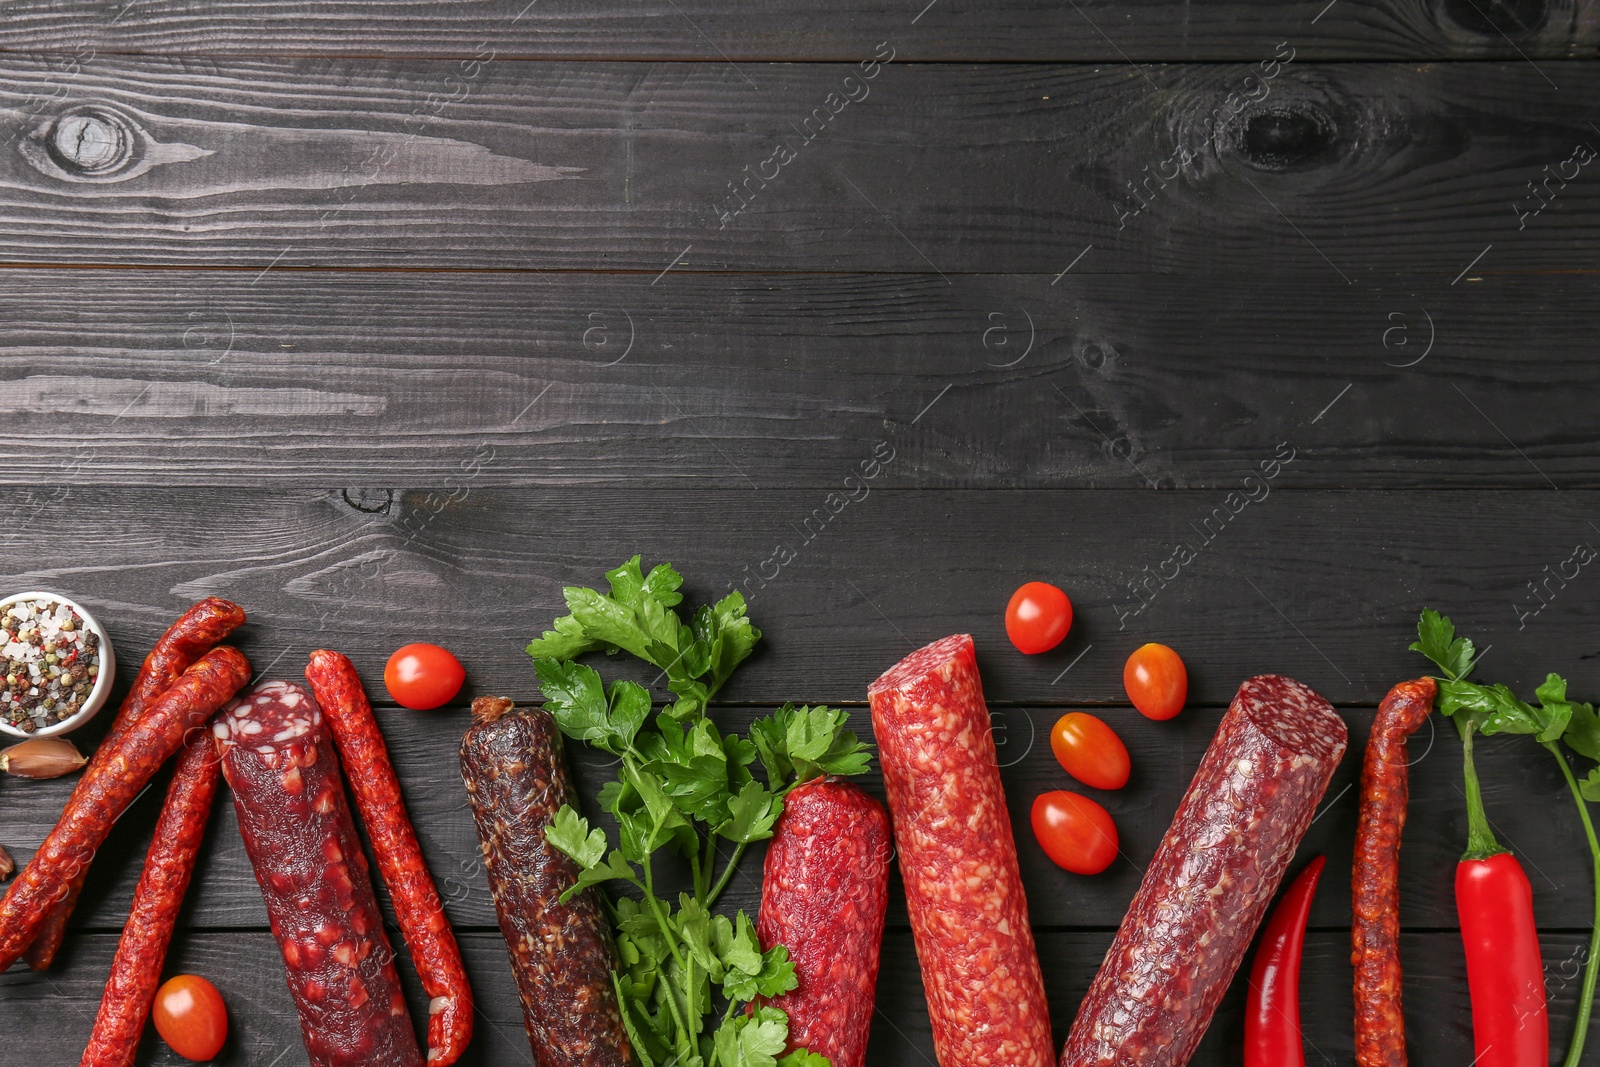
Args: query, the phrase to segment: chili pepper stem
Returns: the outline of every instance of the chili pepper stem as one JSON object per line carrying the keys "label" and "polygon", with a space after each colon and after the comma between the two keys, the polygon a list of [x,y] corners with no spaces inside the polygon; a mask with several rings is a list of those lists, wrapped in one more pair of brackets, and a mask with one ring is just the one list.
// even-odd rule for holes
{"label": "chili pepper stem", "polygon": [[1463,742],[1463,763],[1468,816],[1468,848],[1461,859],[1466,860],[1481,860],[1510,851],[1498,844],[1490,826],[1483,805],[1480,786],[1473,759],[1473,740],[1476,729],[1475,725],[1464,716],[1455,720]]}
{"label": "chili pepper stem", "polygon": [[1573,1038],[1562,1067],[1578,1067],[1581,1058],[1591,1017],[1597,982],[1600,977],[1600,844],[1579,786],[1567,760],[1556,742],[1544,742],[1545,746],[1557,760],[1576,804],[1587,836],[1593,860],[1596,894],[1595,914],[1584,980],[1576,1015]]}

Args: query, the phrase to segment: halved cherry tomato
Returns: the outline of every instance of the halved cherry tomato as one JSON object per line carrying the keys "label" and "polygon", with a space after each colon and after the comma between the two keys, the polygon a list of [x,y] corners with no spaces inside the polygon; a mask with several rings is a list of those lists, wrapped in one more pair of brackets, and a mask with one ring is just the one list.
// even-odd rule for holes
{"label": "halved cherry tomato", "polygon": [[394,700],[403,706],[415,710],[427,710],[439,707],[455,697],[460,690],[465,678],[464,668],[454,655],[438,645],[415,643],[401,647],[388,659],[384,675],[386,688]]}
{"label": "halved cherry tomato", "polygon": [[1051,734],[1051,747],[1058,761],[1067,772],[1084,784],[1097,789],[1113,790],[1122,788],[1128,781],[1131,765],[1129,754],[1124,744],[1112,728],[1096,716],[1083,712],[1072,712],[1064,715],[1056,722]]}
{"label": "halved cherry tomato", "polygon": [[1014,645],[1025,654],[1043,653],[1059,645],[1069,631],[1073,618],[1072,604],[1066,594],[1056,586],[1042,582],[1028,582],[1017,589],[1008,603],[1005,620],[1007,634]]}
{"label": "halved cherry tomato", "polygon": [[1172,648],[1157,643],[1148,643],[1136,650],[1128,659],[1123,675],[1126,692],[1137,709],[1148,718],[1155,720],[1170,720],[1182,710],[1187,696],[1187,673],[1183,661]]}
{"label": "halved cherry tomato", "polygon": [[1106,809],[1092,799],[1063,790],[1041,794],[1032,805],[1031,819],[1034,833],[1042,848],[1053,862],[1071,872],[1088,875],[1096,874],[1106,869],[1118,855],[1118,834],[1111,816]]}
{"label": "halved cherry tomato", "polygon": [[226,1040],[228,1026],[227,1011],[221,994],[207,979],[194,975],[178,975],[165,982],[157,992],[152,1008],[152,1018],[158,1034],[178,1055],[193,1061],[209,1061],[217,1056]]}

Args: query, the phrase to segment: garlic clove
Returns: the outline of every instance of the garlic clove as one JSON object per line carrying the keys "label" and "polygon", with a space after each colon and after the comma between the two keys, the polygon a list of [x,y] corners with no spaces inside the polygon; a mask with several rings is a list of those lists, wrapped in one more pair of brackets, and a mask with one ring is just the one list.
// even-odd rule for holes
{"label": "garlic clove", "polygon": [[18,776],[38,779],[55,778],[77,771],[87,763],[87,759],[67,739],[53,736],[31,738],[0,751],[0,770]]}

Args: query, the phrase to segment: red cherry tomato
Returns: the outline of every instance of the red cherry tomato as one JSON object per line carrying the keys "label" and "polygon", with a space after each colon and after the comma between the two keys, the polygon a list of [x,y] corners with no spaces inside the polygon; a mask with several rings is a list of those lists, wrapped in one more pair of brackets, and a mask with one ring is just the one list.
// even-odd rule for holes
{"label": "red cherry tomato", "polygon": [[1111,816],[1104,807],[1089,798],[1066,791],[1057,790],[1042,794],[1033,803],[1031,818],[1034,833],[1042,848],[1053,862],[1071,872],[1090,875],[1104,871],[1118,855],[1118,834]]}
{"label": "red cherry tomato", "polygon": [[1029,582],[1018,588],[1009,601],[1005,621],[1008,637],[1019,650],[1027,654],[1043,653],[1059,645],[1069,631],[1073,618],[1072,604],[1066,594],[1056,586],[1042,582]]}
{"label": "red cherry tomato", "polygon": [[157,992],[151,1012],[155,1028],[164,1041],[180,1056],[193,1061],[209,1061],[217,1056],[226,1040],[228,1025],[226,1008],[220,992],[206,979],[193,975],[178,975],[165,982]]}
{"label": "red cherry tomato", "polygon": [[384,675],[386,688],[393,699],[404,707],[415,710],[429,710],[445,704],[457,695],[465,680],[465,671],[458,659],[446,649],[433,644],[415,643],[401,647],[388,660]]}
{"label": "red cherry tomato", "polygon": [[1091,787],[1106,790],[1121,789],[1127,782],[1130,774],[1131,762],[1127,749],[1113,729],[1099,718],[1085,712],[1072,712],[1061,716],[1051,732],[1051,747],[1058,761],[1066,771],[1079,781]]}
{"label": "red cherry tomato", "polygon": [[1148,718],[1155,720],[1170,720],[1182,710],[1187,696],[1187,675],[1184,663],[1175,651],[1163,644],[1149,643],[1136,650],[1127,661],[1123,675],[1126,692],[1137,709]]}

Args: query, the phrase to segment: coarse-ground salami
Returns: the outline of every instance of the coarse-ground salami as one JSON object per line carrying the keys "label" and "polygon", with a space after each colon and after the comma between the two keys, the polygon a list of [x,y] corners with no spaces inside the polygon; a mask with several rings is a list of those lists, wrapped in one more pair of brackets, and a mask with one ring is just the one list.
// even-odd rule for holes
{"label": "coarse-ground salami", "polygon": [[545,830],[559,809],[574,799],[560,733],[551,715],[540,709],[516,709],[504,698],[478,697],[472,707],[475,722],[461,742],[461,770],[479,833],[487,876],[524,1011],[525,1023],[536,1067],[620,1067],[636,1062],[626,1035],[612,979],[617,960],[607,921],[593,887],[562,904],[559,897],[578,880],[577,865],[545,840]]}
{"label": "coarse-ground salami", "polygon": [[1347,746],[1347,727],[1331,706],[1310,688],[1286,678],[1268,675],[1248,679],[1240,688],[1220,724],[1079,1011],[1061,1057],[1061,1067],[1181,1067],[1190,1060],[1246,950]]}
{"label": "coarse-ground salami", "polygon": [[176,920],[189,884],[220,778],[216,751],[206,731],[195,730],[186,743],[168,791],[134,895],[132,908],[118,945],[88,1045],[79,1067],[133,1067],[138,1044],[157,990]]}
{"label": "coarse-ground salami", "polygon": [[420,1067],[423,1063],[364,855],[345,797],[338,759],[318,705],[303,687],[282,680],[263,683],[227,706],[213,725],[224,773],[233,792],[240,830],[264,898],[271,928],[281,948],[311,1067]]}
{"label": "coarse-ground salami", "polygon": [[1358,1067],[1405,1067],[1407,1059],[1401,996],[1401,969],[1399,953],[1399,856],[1409,792],[1407,739],[1431,714],[1438,684],[1426,677],[1397,684],[1380,703],[1368,738],[1362,772],[1360,808],[1352,880],[1352,963],[1354,967],[1355,1053]]}
{"label": "coarse-ground salami", "polygon": [[790,1050],[802,1047],[828,1058],[832,1067],[865,1067],[887,900],[891,843],[889,819],[882,805],[855,784],[820,777],[790,790],[766,855],[757,933],[764,949],[785,945],[795,966],[798,988],[771,1001],[788,1015]]}
{"label": "coarse-ground salami", "polygon": [[1049,1016],[988,714],[970,635],[953,635],[911,654],[870,684],[869,699],[915,943],[928,1002],[935,1051],[941,1067],[1045,1067],[1053,1061]]}
{"label": "coarse-ground salami", "polygon": [[[245,612],[239,605],[218,597],[208,597],[194,604],[169,627],[146,656],[98,752],[114,753],[118,736],[191,665],[246,621]],[[66,928],[89,870],[85,865],[74,880],[64,900],[54,906],[25,954],[26,963],[35,971],[49,968],[64,938]]]}
{"label": "coarse-ground salami", "polygon": [[305,676],[326,716],[383,879],[393,899],[399,926],[429,999],[428,1061],[436,1067],[447,1067],[461,1057],[472,1037],[473,999],[458,945],[420,848],[402,798],[399,782],[355,667],[344,655],[326,649],[312,652]]}
{"label": "coarse-ground salami", "polygon": [[14,963],[37,934],[53,906],[67,897],[73,880],[88,865],[115,822],[163,764],[181,748],[189,731],[196,729],[249,680],[250,666],[241,652],[222,645],[205,654],[123,732],[102,759],[99,751],[82,774],[59,820],[21,875],[13,882],[0,906],[0,971]]}

